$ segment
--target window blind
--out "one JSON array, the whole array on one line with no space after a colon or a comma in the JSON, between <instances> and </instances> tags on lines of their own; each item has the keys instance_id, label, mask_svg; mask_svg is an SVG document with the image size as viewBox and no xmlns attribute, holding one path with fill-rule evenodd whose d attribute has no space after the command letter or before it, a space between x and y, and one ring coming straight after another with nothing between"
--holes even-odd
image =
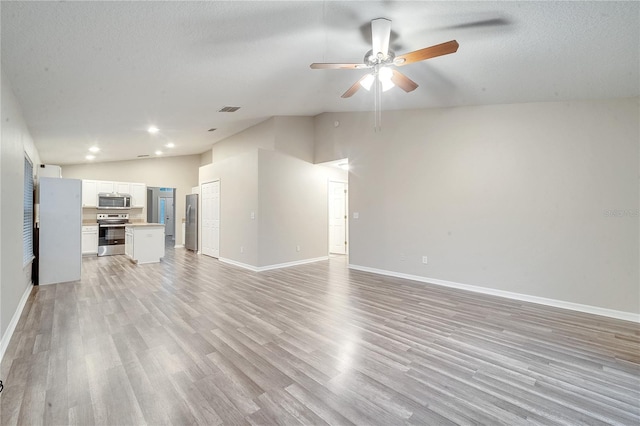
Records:
<instances>
[{"instance_id":1,"label":"window blind","mask_svg":"<svg viewBox=\"0 0 640 426\"><path fill-rule=\"evenodd\" d=\"M33 165L25 153L24 170L24 180L23 231L23 267L34 259L33 238L33 214L34 210L33 201L33 191L34 187L33 176Z\"/></svg>"}]
</instances>

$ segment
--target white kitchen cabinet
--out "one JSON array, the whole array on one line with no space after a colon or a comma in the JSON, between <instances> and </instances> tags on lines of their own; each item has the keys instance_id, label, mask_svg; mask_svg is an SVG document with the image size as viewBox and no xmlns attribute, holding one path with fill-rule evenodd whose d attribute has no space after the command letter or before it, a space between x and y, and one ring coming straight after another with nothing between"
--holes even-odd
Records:
<instances>
[{"instance_id":1,"label":"white kitchen cabinet","mask_svg":"<svg viewBox=\"0 0 640 426\"><path fill-rule=\"evenodd\" d=\"M126 227L125 230L125 255L131 259L133 258L133 228L131 227Z\"/></svg>"},{"instance_id":2,"label":"white kitchen cabinet","mask_svg":"<svg viewBox=\"0 0 640 426\"><path fill-rule=\"evenodd\" d=\"M131 194L131 184L126 182L114 182L114 189L116 193L125 194Z\"/></svg>"},{"instance_id":3,"label":"white kitchen cabinet","mask_svg":"<svg viewBox=\"0 0 640 426\"><path fill-rule=\"evenodd\" d=\"M164 232L165 226L162 224L156 224L142 223L140 224L128 224L125 229L125 254L134 262L139 264L160 262L160 258L164 257Z\"/></svg>"},{"instance_id":4,"label":"white kitchen cabinet","mask_svg":"<svg viewBox=\"0 0 640 426\"><path fill-rule=\"evenodd\" d=\"M83 255L96 255L98 252L98 242L99 238L97 225L88 225L86 226L82 226L82 240L81 246Z\"/></svg>"},{"instance_id":5,"label":"white kitchen cabinet","mask_svg":"<svg viewBox=\"0 0 640 426\"><path fill-rule=\"evenodd\" d=\"M131 208L144 208L146 205L146 192L147 188L146 184L142 183L116 182L112 181L82 180L82 206L89 208L97 208L98 193L112 193L114 192L131 195Z\"/></svg>"},{"instance_id":6,"label":"white kitchen cabinet","mask_svg":"<svg viewBox=\"0 0 640 426\"><path fill-rule=\"evenodd\" d=\"M115 188L114 187L114 182L112 181L97 181L97 192L100 193L113 193Z\"/></svg>"},{"instance_id":7,"label":"white kitchen cabinet","mask_svg":"<svg viewBox=\"0 0 640 426\"><path fill-rule=\"evenodd\" d=\"M132 207L136 208L137 207L142 208L146 206L146 185L139 183L130 183L130 193L132 196Z\"/></svg>"},{"instance_id":8,"label":"white kitchen cabinet","mask_svg":"<svg viewBox=\"0 0 640 426\"><path fill-rule=\"evenodd\" d=\"M97 205L97 192L98 194L97 185L97 181L93 180L82 180L82 207L91 207L95 208Z\"/></svg>"}]
</instances>

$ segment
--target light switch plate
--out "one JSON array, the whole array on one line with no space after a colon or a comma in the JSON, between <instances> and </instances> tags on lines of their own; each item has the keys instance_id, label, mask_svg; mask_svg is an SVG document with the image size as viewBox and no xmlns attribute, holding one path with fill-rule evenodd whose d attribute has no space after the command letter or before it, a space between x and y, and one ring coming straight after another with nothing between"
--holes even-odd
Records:
<instances>
[{"instance_id":1,"label":"light switch plate","mask_svg":"<svg viewBox=\"0 0 640 426\"><path fill-rule=\"evenodd\" d=\"M359 212L354 212L353 215L353 219L359 219Z\"/></svg>"}]
</instances>

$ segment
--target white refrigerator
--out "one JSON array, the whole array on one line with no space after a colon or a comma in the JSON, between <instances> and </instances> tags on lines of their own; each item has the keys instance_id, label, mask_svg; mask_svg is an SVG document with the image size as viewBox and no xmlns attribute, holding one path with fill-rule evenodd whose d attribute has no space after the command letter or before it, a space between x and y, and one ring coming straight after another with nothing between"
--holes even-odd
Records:
<instances>
[{"instance_id":1,"label":"white refrigerator","mask_svg":"<svg viewBox=\"0 0 640 426\"><path fill-rule=\"evenodd\" d=\"M82 205L81 199L82 187L82 180L41 177L38 184L39 212L39 285L52 284L80 280L82 255L81 251Z\"/></svg>"}]
</instances>

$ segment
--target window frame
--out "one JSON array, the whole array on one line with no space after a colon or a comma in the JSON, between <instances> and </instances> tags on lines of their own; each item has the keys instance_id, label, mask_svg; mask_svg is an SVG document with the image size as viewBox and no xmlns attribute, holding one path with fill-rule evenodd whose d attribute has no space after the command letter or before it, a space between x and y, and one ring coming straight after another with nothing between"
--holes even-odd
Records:
<instances>
[{"instance_id":1,"label":"window frame","mask_svg":"<svg viewBox=\"0 0 640 426\"><path fill-rule=\"evenodd\" d=\"M23 199L23 267L25 267L35 259L34 246L34 190L35 184L33 175L34 171L33 162L25 151L24 156Z\"/></svg>"}]
</instances>

